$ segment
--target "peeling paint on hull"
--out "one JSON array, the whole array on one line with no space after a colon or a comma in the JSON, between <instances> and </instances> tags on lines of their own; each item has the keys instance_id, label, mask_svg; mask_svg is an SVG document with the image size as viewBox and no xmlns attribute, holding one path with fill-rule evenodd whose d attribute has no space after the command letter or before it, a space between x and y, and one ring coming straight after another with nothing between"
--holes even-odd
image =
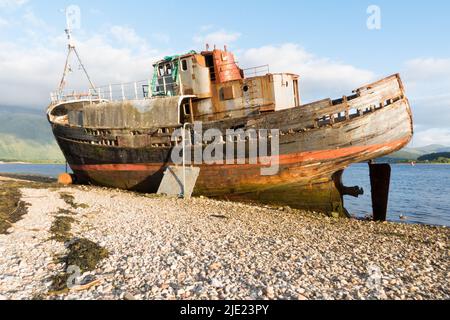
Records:
<instances>
[{"instance_id":1,"label":"peeling paint on hull","mask_svg":"<svg viewBox=\"0 0 450 320\"><path fill-rule=\"evenodd\" d=\"M399 150L408 144L412 137L413 127L411 110L398 74L358 90L356 95L333 101L329 99L302 106L280 111L205 123L202 129L216 128L224 134L228 128L280 130L280 146L279 173L273 176L261 176L261 165L203 165L193 194L239 200L247 199L319 211L345 213L341 181L335 177L351 164L375 159ZM50 120L55 137L69 164L79 180L83 182L117 188L146 192L156 192L165 170L171 164L171 152L174 146L171 142L170 128L148 129L88 128ZM65 112L61 106L55 106L56 114ZM81 111L84 105L77 105Z\"/></svg>"}]
</instances>

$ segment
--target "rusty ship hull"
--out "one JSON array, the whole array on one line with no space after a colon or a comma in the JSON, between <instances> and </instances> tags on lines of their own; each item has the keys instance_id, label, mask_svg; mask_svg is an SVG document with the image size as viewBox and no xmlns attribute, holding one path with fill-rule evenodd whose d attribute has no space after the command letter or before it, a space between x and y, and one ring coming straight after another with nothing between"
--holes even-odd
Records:
<instances>
[{"instance_id":1,"label":"rusty ship hull","mask_svg":"<svg viewBox=\"0 0 450 320\"><path fill-rule=\"evenodd\" d=\"M261 176L261 165L250 164L247 158L246 164L199 165L200 173L193 194L237 200L254 200L305 209L345 214L343 199L346 192L341 180L343 170L353 163L364 162L384 156L401 149L409 143L413 134L413 129L411 109L399 76L395 75L355 90L353 95L334 100L328 99L277 111L267 111L265 107L244 116L236 116L225 119L205 118L191 110L192 120L204 120L204 129L217 128L223 132L225 138L227 128L280 130L279 145L280 150L278 175ZM57 104L51 107L48 114L55 137L69 164L79 182L143 192L156 192L166 169L172 165L171 156L174 144L170 137L175 127L151 128L127 128L80 125L74 125L67 121L59 121L69 110L76 109L79 114L88 105L92 105L93 101L74 101ZM129 109L130 103L122 103L118 108ZM109 101L93 102L108 106Z\"/></svg>"}]
</instances>

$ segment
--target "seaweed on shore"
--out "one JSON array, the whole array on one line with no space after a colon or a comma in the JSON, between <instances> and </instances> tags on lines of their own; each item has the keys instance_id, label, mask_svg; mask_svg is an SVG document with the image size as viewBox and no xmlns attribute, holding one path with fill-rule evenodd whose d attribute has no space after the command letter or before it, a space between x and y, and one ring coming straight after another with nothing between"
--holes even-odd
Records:
<instances>
[{"instance_id":1,"label":"seaweed on shore","mask_svg":"<svg viewBox=\"0 0 450 320\"><path fill-rule=\"evenodd\" d=\"M68 244L68 254L60 259L65 263L65 271L53 276L50 290L50 294L57 294L66 293L69 289L67 283L71 274L68 272L68 268L72 266L78 267L81 273L95 270L100 261L110 256L108 250L87 239L75 239Z\"/></svg>"},{"instance_id":2,"label":"seaweed on shore","mask_svg":"<svg viewBox=\"0 0 450 320\"><path fill-rule=\"evenodd\" d=\"M22 195L19 189L26 188L36 189L47 188L54 186L53 180L41 177L9 175L3 174L1 175L10 179L6 180L0 180L0 234L7 234L7 230L15 223L20 220L28 211L29 204L21 200ZM12 180L14 179L24 179L22 180Z\"/></svg>"},{"instance_id":3,"label":"seaweed on shore","mask_svg":"<svg viewBox=\"0 0 450 320\"><path fill-rule=\"evenodd\" d=\"M22 182L14 181L4 181L0 183L0 234L8 234L7 230L16 222L22 219L22 216L26 214L29 204L21 200L22 195L19 188L30 187Z\"/></svg>"},{"instance_id":4,"label":"seaweed on shore","mask_svg":"<svg viewBox=\"0 0 450 320\"><path fill-rule=\"evenodd\" d=\"M76 209L80 208L85 209L89 207L87 204L79 204L75 203L75 199L73 195L66 193L60 193L60 196L66 203L67 204L73 208Z\"/></svg>"},{"instance_id":5,"label":"seaweed on shore","mask_svg":"<svg viewBox=\"0 0 450 320\"><path fill-rule=\"evenodd\" d=\"M69 252L65 259L66 265L69 266L75 266L79 267L82 272L86 272L94 270L100 261L108 257L109 253L106 249L91 241L87 239L76 239L68 246Z\"/></svg>"},{"instance_id":6,"label":"seaweed on shore","mask_svg":"<svg viewBox=\"0 0 450 320\"><path fill-rule=\"evenodd\" d=\"M72 236L70 232L71 228L71 224L75 222L75 221L76 220L71 217L63 216L58 216L53 222L50 231L52 235L51 239L61 242L65 242L70 240Z\"/></svg>"}]
</instances>

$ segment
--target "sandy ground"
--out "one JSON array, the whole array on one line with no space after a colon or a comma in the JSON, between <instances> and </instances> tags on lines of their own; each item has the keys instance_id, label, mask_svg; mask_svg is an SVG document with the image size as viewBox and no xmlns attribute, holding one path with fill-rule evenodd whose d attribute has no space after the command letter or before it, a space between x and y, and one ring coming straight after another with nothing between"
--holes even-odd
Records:
<instances>
[{"instance_id":1,"label":"sandy ground","mask_svg":"<svg viewBox=\"0 0 450 320\"><path fill-rule=\"evenodd\" d=\"M115 190L80 186L64 188L21 188L22 200L29 204L28 213L8 230L9 234L0 235L0 299L302 299L450 299L448 247L450 234L448 228L388 223L378 223L325 217L317 214L282 208L272 208L198 198L186 200L148 196ZM65 271L68 266L55 258L66 255L72 239L85 238L108 250L109 256L99 262L94 270L80 275L81 284L88 284L60 294L52 292L52 277ZM71 223L70 240L65 243L52 240L52 226L62 209L75 220ZM60 194L73 195L73 202L64 201ZM0 183L8 183L7 178L0 178Z\"/></svg>"}]
</instances>

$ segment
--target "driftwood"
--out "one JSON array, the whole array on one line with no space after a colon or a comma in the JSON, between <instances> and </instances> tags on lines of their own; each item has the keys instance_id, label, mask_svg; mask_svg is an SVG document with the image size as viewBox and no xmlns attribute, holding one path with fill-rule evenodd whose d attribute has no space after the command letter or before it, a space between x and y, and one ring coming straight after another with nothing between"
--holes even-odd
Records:
<instances>
[{"instance_id":1,"label":"driftwood","mask_svg":"<svg viewBox=\"0 0 450 320\"><path fill-rule=\"evenodd\" d=\"M79 292L80 291L88 290L93 287L98 286L102 281L101 279L97 279L89 283L83 285L79 285L71 287L70 290L73 291Z\"/></svg>"}]
</instances>

